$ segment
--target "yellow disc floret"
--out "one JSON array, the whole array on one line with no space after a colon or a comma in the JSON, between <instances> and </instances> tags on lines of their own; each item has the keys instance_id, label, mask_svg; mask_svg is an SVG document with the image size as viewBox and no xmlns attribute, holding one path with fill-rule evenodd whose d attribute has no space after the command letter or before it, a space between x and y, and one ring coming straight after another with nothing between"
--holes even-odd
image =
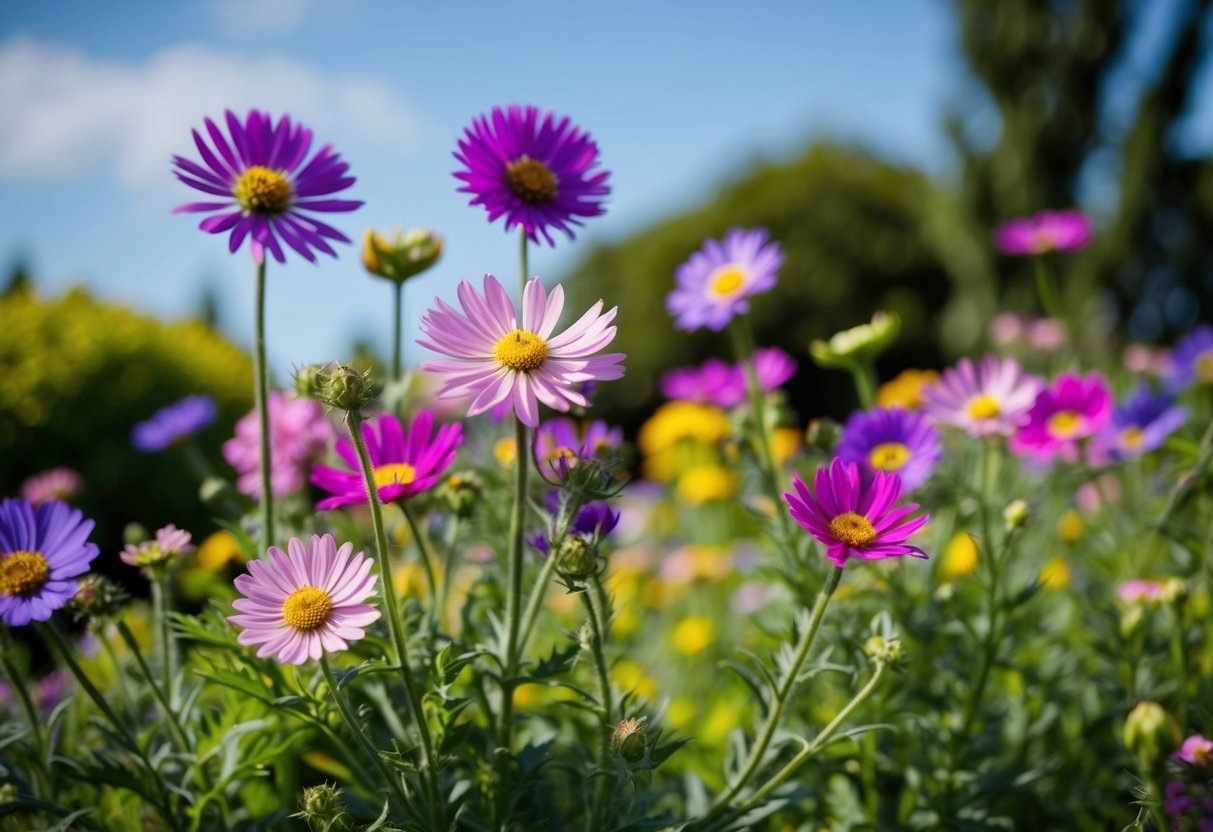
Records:
<instances>
[{"instance_id":1,"label":"yellow disc floret","mask_svg":"<svg viewBox=\"0 0 1213 832\"><path fill-rule=\"evenodd\" d=\"M988 419L996 417L1000 414L1001 409L998 401L992 397L987 395L979 395L972 398L967 405L967 410L970 416L976 419Z\"/></svg>"},{"instance_id":2,"label":"yellow disc floret","mask_svg":"<svg viewBox=\"0 0 1213 832\"><path fill-rule=\"evenodd\" d=\"M530 372L542 366L548 357L548 348L546 342L534 333L518 330L513 330L500 340L493 349L493 356L501 366L520 372Z\"/></svg>"},{"instance_id":3,"label":"yellow disc floret","mask_svg":"<svg viewBox=\"0 0 1213 832\"><path fill-rule=\"evenodd\" d=\"M506 172L508 186L513 194L528 204L536 204L549 202L556 196L558 189L558 180L555 174L543 163L524 155L509 165Z\"/></svg>"},{"instance_id":4,"label":"yellow disc floret","mask_svg":"<svg viewBox=\"0 0 1213 832\"><path fill-rule=\"evenodd\" d=\"M876 445L869 453L869 461L873 468L886 471L896 471L902 468L909 460L911 456L910 449L905 444L897 442L889 442Z\"/></svg>"},{"instance_id":5,"label":"yellow disc floret","mask_svg":"<svg viewBox=\"0 0 1213 832\"><path fill-rule=\"evenodd\" d=\"M250 213L262 215L278 215L284 213L290 206L293 194L291 184L282 173L263 166L251 166L241 174L233 188L233 195L244 210Z\"/></svg>"},{"instance_id":6,"label":"yellow disc floret","mask_svg":"<svg viewBox=\"0 0 1213 832\"><path fill-rule=\"evenodd\" d=\"M1057 412L1049 418L1047 426L1049 434L1058 439L1068 439L1074 437L1082 427L1083 417L1078 413L1066 410Z\"/></svg>"},{"instance_id":7,"label":"yellow disc floret","mask_svg":"<svg viewBox=\"0 0 1213 832\"><path fill-rule=\"evenodd\" d=\"M40 590L49 578L50 572L49 564L42 553L34 551L14 551L0 560L0 595L28 597Z\"/></svg>"},{"instance_id":8,"label":"yellow disc floret","mask_svg":"<svg viewBox=\"0 0 1213 832\"><path fill-rule=\"evenodd\" d=\"M329 618L333 609L332 597L324 590L314 587L306 586L294 591L283 604L282 611L285 623L297 631L310 632L322 626Z\"/></svg>"},{"instance_id":9,"label":"yellow disc floret","mask_svg":"<svg viewBox=\"0 0 1213 832\"><path fill-rule=\"evenodd\" d=\"M831 534L839 541L857 547L867 545L876 539L876 531L867 518L854 512L846 512L833 518L829 525Z\"/></svg>"},{"instance_id":10,"label":"yellow disc floret","mask_svg":"<svg viewBox=\"0 0 1213 832\"><path fill-rule=\"evenodd\" d=\"M746 273L740 268L734 264L727 264L718 268L710 277L708 283L710 293L717 298L722 298L731 296L744 286L746 282Z\"/></svg>"},{"instance_id":11,"label":"yellow disc floret","mask_svg":"<svg viewBox=\"0 0 1213 832\"><path fill-rule=\"evenodd\" d=\"M377 488L392 485L408 485L415 481L416 473L415 468L407 463L393 463L374 467L374 480Z\"/></svg>"}]
</instances>

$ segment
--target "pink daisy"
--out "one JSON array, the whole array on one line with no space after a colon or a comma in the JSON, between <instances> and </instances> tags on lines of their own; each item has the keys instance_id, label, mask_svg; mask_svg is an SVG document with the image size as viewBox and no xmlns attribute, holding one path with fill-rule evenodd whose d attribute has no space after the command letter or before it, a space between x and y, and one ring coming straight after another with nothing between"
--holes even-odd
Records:
<instances>
[{"instance_id":1,"label":"pink daisy","mask_svg":"<svg viewBox=\"0 0 1213 832\"><path fill-rule=\"evenodd\" d=\"M857 466L835 458L828 468L820 468L816 474L814 491L810 491L798 475L794 475L795 493L784 493L794 519L827 548L826 557L838 567L844 566L849 557L872 560L903 556L927 558L925 551L904 542L928 520L926 515L908 520L904 519L920 507L915 503L893 509L901 493L901 482L898 476L877 471L865 487Z\"/></svg>"},{"instance_id":2,"label":"pink daisy","mask_svg":"<svg viewBox=\"0 0 1213 832\"><path fill-rule=\"evenodd\" d=\"M418 340L419 345L453 359L425 361L421 369L445 376L438 398L472 398L467 413L472 417L509 400L518 419L531 428L539 425L538 403L542 403L558 411L567 413L572 403L586 408L590 404L580 389L585 382L615 380L623 377L623 353L595 354L614 340L616 328L610 325L617 312L617 306L603 314L600 299L576 323L558 335L552 335L564 303L563 289L558 284L549 296L538 278L529 280L524 289L522 322L520 327L513 302L493 275L485 274L482 295L466 280L457 287L462 312L441 301L422 318L421 327L427 340Z\"/></svg>"},{"instance_id":3,"label":"pink daisy","mask_svg":"<svg viewBox=\"0 0 1213 832\"><path fill-rule=\"evenodd\" d=\"M232 604L239 614L227 617L227 621L243 629L237 639L243 645L258 645L258 659L273 655L280 664L300 664L309 659L318 660L324 652L344 651L350 642L365 637L365 628L381 616L373 605L364 603L374 590L376 579L370 572L373 563L360 552L352 556L353 544L347 542L338 549L331 535L314 536L305 544L295 537L289 540L287 554L277 547L269 547L266 558L248 562L248 573L235 578L235 586L245 597L235 600Z\"/></svg>"},{"instance_id":4,"label":"pink daisy","mask_svg":"<svg viewBox=\"0 0 1213 832\"><path fill-rule=\"evenodd\" d=\"M421 409L412 420L406 437L401 422L393 415L386 413L361 426L380 499L385 504L398 499L406 499L431 488L454 461L463 439L461 424L441 425L435 433L433 414ZM314 466L311 482L333 495L320 500L315 507L325 510L367 502L367 495L355 449L351 440L343 438L336 442L336 451L350 470L342 470L323 465Z\"/></svg>"},{"instance_id":5,"label":"pink daisy","mask_svg":"<svg viewBox=\"0 0 1213 832\"><path fill-rule=\"evenodd\" d=\"M1180 748L1172 757L1194 766L1213 766L1213 742L1199 734L1193 734L1185 739Z\"/></svg>"},{"instance_id":6,"label":"pink daisy","mask_svg":"<svg viewBox=\"0 0 1213 832\"><path fill-rule=\"evenodd\" d=\"M24 481L20 487L20 496L31 503L35 507L52 500L67 500L79 493L84 483L79 473L67 467L56 467L30 477Z\"/></svg>"},{"instance_id":7,"label":"pink daisy","mask_svg":"<svg viewBox=\"0 0 1213 832\"><path fill-rule=\"evenodd\" d=\"M923 390L926 414L935 422L959 427L974 436L994 434L1009 435L1028 421L1028 414L1044 383L1039 378L1023 373L1015 359L986 355L977 366L967 358L961 359L955 368L945 371L939 382Z\"/></svg>"},{"instance_id":8,"label":"pink daisy","mask_svg":"<svg viewBox=\"0 0 1213 832\"><path fill-rule=\"evenodd\" d=\"M309 466L322 456L334 432L320 405L309 399L289 397L280 391L270 391L268 400L271 452L271 487L275 497L282 497L297 492L303 487ZM258 415L254 409L236 423L234 437L225 442L222 449L225 458L238 473L237 490L255 499L260 499L260 431Z\"/></svg>"},{"instance_id":9,"label":"pink daisy","mask_svg":"<svg viewBox=\"0 0 1213 832\"><path fill-rule=\"evenodd\" d=\"M1009 445L1013 452L1031 457L1039 462L1047 462L1058 456L1068 461L1077 461L1079 443L1099 433L1110 421L1113 410L1113 399L1102 376L1095 373L1085 377L1069 374L1060 375L1051 387L1041 392L1030 410L1027 423L1018 429Z\"/></svg>"}]
</instances>

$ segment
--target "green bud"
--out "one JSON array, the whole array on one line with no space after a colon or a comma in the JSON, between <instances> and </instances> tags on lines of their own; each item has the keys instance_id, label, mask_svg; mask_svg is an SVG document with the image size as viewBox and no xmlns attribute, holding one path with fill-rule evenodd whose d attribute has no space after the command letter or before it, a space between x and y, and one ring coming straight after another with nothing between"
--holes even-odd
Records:
<instances>
[{"instance_id":1,"label":"green bud","mask_svg":"<svg viewBox=\"0 0 1213 832\"><path fill-rule=\"evenodd\" d=\"M587 578L594 574L597 568L597 550L590 541L579 535L568 535L554 554L556 558L555 569L563 576L571 580L575 580Z\"/></svg>"},{"instance_id":2,"label":"green bud","mask_svg":"<svg viewBox=\"0 0 1213 832\"><path fill-rule=\"evenodd\" d=\"M128 545L137 546L141 544L148 539L148 533L145 527L138 523L132 522L125 526L123 531L124 543Z\"/></svg>"},{"instance_id":3,"label":"green bud","mask_svg":"<svg viewBox=\"0 0 1213 832\"><path fill-rule=\"evenodd\" d=\"M482 498L484 487L483 479L475 473L470 471L449 475L436 490L436 494L453 514L465 520L472 515L477 504Z\"/></svg>"},{"instance_id":4,"label":"green bud","mask_svg":"<svg viewBox=\"0 0 1213 832\"><path fill-rule=\"evenodd\" d=\"M1121 617L1119 624L1119 628L1121 636L1126 639L1130 638L1137 629L1143 617L1144 610L1141 604L1131 604Z\"/></svg>"},{"instance_id":5,"label":"green bud","mask_svg":"<svg viewBox=\"0 0 1213 832\"><path fill-rule=\"evenodd\" d=\"M1173 577L1162 581L1160 598L1164 603L1173 604L1180 604L1188 598L1189 590L1187 583L1182 579Z\"/></svg>"},{"instance_id":6,"label":"green bud","mask_svg":"<svg viewBox=\"0 0 1213 832\"><path fill-rule=\"evenodd\" d=\"M441 237L424 228L411 229L405 232L396 227L390 240L385 236L368 229L365 233L363 251L363 264L370 274L400 283L427 270L435 264L442 254L443 242Z\"/></svg>"},{"instance_id":7,"label":"green bud","mask_svg":"<svg viewBox=\"0 0 1213 832\"><path fill-rule=\"evenodd\" d=\"M326 379L335 365L331 364L309 364L299 367L295 373L294 385L297 395L302 398L315 399L322 393Z\"/></svg>"},{"instance_id":8,"label":"green bud","mask_svg":"<svg viewBox=\"0 0 1213 832\"><path fill-rule=\"evenodd\" d=\"M647 731L645 719L628 718L619 722L612 735L612 747L617 754L629 763L636 763L642 760L647 752Z\"/></svg>"},{"instance_id":9,"label":"green bud","mask_svg":"<svg viewBox=\"0 0 1213 832\"><path fill-rule=\"evenodd\" d=\"M846 369L869 364L893 343L900 331L900 319L896 313L877 311L869 322L834 334L828 341L816 340L811 343L809 350L815 362L823 368Z\"/></svg>"},{"instance_id":10,"label":"green bud","mask_svg":"<svg viewBox=\"0 0 1213 832\"><path fill-rule=\"evenodd\" d=\"M129 597L123 588L114 581L103 575L89 575L79 582L76 594L67 606L74 621L81 622L106 620L115 617Z\"/></svg>"},{"instance_id":11,"label":"green bud","mask_svg":"<svg viewBox=\"0 0 1213 832\"><path fill-rule=\"evenodd\" d=\"M1137 754L1143 770L1151 769L1164 759L1166 755L1180 744L1182 738L1178 723L1157 703L1143 700L1129 714L1125 722L1123 738L1126 747Z\"/></svg>"},{"instance_id":12,"label":"green bud","mask_svg":"<svg viewBox=\"0 0 1213 832\"><path fill-rule=\"evenodd\" d=\"M1017 499L1012 502L1004 509L1003 516L1005 528L1008 533L1013 532L1023 527L1028 521L1030 514L1028 505L1023 499Z\"/></svg>"},{"instance_id":13,"label":"green bud","mask_svg":"<svg viewBox=\"0 0 1213 832\"><path fill-rule=\"evenodd\" d=\"M369 373L348 365L334 362L327 365L307 365L296 371L295 386L298 394L315 400L328 407L348 411L360 412L375 400L376 390Z\"/></svg>"},{"instance_id":14,"label":"green bud","mask_svg":"<svg viewBox=\"0 0 1213 832\"><path fill-rule=\"evenodd\" d=\"M806 430L806 441L809 446L826 453L832 453L841 436L841 428L836 422L827 418L818 418L810 421Z\"/></svg>"},{"instance_id":15,"label":"green bud","mask_svg":"<svg viewBox=\"0 0 1213 832\"><path fill-rule=\"evenodd\" d=\"M12 783L5 783L0 786L0 805L14 801L18 795L18 791L16 785Z\"/></svg>"},{"instance_id":16,"label":"green bud","mask_svg":"<svg viewBox=\"0 0 1213 832\"><path fill-rule=\"evenodd\" d=\"M874 660L889 663L898 662L902 657L902 646L899 639L887 639L878 635L873 635L866 641L864 649L866 654Z\"/></svg>"},{"instance_id":17,"label":"green bud","mask_svg":"<svg viewBox=\"0 0 1213 832\"><path fill-rule=\"evenodd\" d=\"M341 788L327 783L321 785L305 788L300 803L300 811L292 817L304 819L313 830L346 830L350 828L345 811Z\"/></svg>"}]
</instances>

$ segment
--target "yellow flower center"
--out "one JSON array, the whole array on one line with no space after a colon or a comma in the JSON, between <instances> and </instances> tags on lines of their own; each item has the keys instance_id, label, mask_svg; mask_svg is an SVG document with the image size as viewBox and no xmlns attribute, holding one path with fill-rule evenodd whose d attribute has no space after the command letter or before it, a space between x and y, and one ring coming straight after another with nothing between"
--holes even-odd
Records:
<instances>
[{"instance_id":1,"label":"yellow flower center","mask_svg":"<svg viewBox=\"0 0 1213 832\"><path fill-rule=\"evenodd\" d=\"M416 473L413 466L403 463L393 463L375 467L373 472L376 488L392 485L409 485L415 480Z\"/></svg>"},{"instance_id":2,"label":"yellow flower center","mask_svg":"<svg viewBox=\"0 0 1213 832\"><path fill-rule=\"evenodd\" d=\"M1069 439L1076 435L1083 424L1083 418L1080 414L1073 411L1059 411L1050 417L1047 427L1048 431L1055 439Z\"/></svg>"},{"instance_id":3,"label":"yellow flower center","mask_svg":"<svg viewBox=\"0 0 1213 832\"><path fill-rule=\"evenodd\" d=\"M36 593L49 579L50 571L48 562L42 553L27 551L14 551L0 560L0 595L28 597Z\"/></svg>"},{"instance_id":4,"label":"yellow flower center","mask_svg":"<svg viewBox=\"0 0 1213 832\"><path fill-rule=\"evenodd\" d=\"M968 402L967 407L969 415L975 419L988 419L996 417L1000 414L1000 406L998 401L992 397L987 395L977 395Z\"/></svg>"},{"instance_id":5,"label":"yellow flower center","mask_svg":"<svg viewBox=\"0 0 1213 832\"><path fill-rule=\"evenodd\" d=\"M500 365L519 372L530 372L542 366L548 357L548 348L546 342L536 334L520 330L513 330L499 341L494 347L493 355Z\"/></svg>"},{"instance_id":6,"label":"yellow flower center","mask_svg":"<svg viewBox=\"0 0 1213 832\"><path fill-rule=\"evenodd\" d=\"M1194 367L1196 374L1201 381L1206 384L1213 384L1213 351L1207 351L1195 358Z\"/></svg>"},{"instance_id":7,"label":"yellow flower center","mask_svg":"<svg viewBox=\"0 0 1213 832\"><path fill-rule=\"evenodd\" d=\"M543 163L524 155L507 167L507 183L513 194L526 203L535 204L550 202L556 195L558 190L558 180L554 173Z\"/></svg>"},{"instance_id":8,"label":"yellow flower center","mask_svg":"<svg viewBox=\"0 0 1213 832\"><path fill-rule=\"evenodd\" d=\"M266 215L278 215L284 213L290 206L293 194L291 184L282 173L263 166L251 166L241 174L233 189L233 195L245 211L255 214Z\"/></svg>"},{"instance_id":9,"label":"yellow flower center","mask_svg":"<svg viewBox=\"0 0 1213 832\"><path fill-rule=\"evenodd\" d=\"M833 518L829 524L830 532L837 540L856 547L867 545L876 539L876 531L870 522L863 516L853 512L846 512Z\"/></svg>"},{"instance_id":10,"label":"yellow flower center","mask_svg":"<svg viewBox=\"0 0 1213 832\"><path fill-rule=\"evenodd\" d=\"M872 449L869 455L869 463L876 469L887 471L896 471L902 468L909 460L911 456L910 450L905 444L896 442L880 443Z\"/></svg>"},{"instance_id":11,"label":"yellow flower center","mask_svg":"<svg viewBox=\"0 0 1213 832\"><path fill-rule=\"evenodd\" d=\"M325 590L309 586L305 586L293 592L283 604L282 610L284 619L289 626L296 630L307 632L315 630L324 624L330 617L333 607L332 598Z\"/></svg>"},{"instance_id":12,"label":"yellow flower center","mask_svg":"<svg viewBox=\"0 0 1213 832\"><path fill-rule=\"evenodd\" d=\"M1139 448L1142 444L1144 437L1143 432L1138 426L1130 426L1122 431L1122 441L1125 447L1130 448Z\"/></svg>"},{"instance_id":13,"label":"yellow flower center","mask_svg":"<svg viewBox=\"0 0 1213 832\"><path fill-rule=\"evenodd\" d=\"M746 273L734 264L727 264L718 268L709 279L708 283L710 293L719 299L730 296L743 287L746 281Z\"/></svg>"}]
</instances>

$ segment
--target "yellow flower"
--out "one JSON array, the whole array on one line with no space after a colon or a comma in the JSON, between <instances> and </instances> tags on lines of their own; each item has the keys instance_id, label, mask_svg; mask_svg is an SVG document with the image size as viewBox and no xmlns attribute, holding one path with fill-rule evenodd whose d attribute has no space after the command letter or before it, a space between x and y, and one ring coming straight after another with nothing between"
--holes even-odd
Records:
<instances>
[{"instance_id":1,"label":"yellow flower","mask_svg":"<svg viewBox=\"0 0 1213 832\"><path fill-rule=\"evenodd\" d=\"M725 411L710 405L676 401L662 404L641 428L638 437L638 446L643 455L651 455L668 448L686 439L705 444L716 444L731 435L731 426Z\"/></svg>"},{"instance_id":2,"label":"yellow flower","mask_svg":"<svg viewBox=\"0 0 1213 832\"><path fill-rule=\"evenodd\" d=\"M684 471L677 481L676 493L680 500L691 505L701 505L706 502L730 500L736 495L739 487L738 477L720 465L701 465Z\"/></svg>"},{"instance_id":3,"label":"yellow flower","mask_svg":"<svg viewBox=\"0 0 1213 832\"><path fill-rule=\"evenodd\" d=\"M493 454L498 463L504 467L511 467L514 463L517 457L516 441L512 438L508 437L501 439L494 444L493 449Z\"/></svg>"},{"instance_id":4,"label":"yellow flower","mask_svg":"<svg viewBox=\"0 0 1213 832\"><path fill-rule=\"evenodd\" d=\"M393 572L393 581L398 596L408 597L413 596L420 597L425 595L429 590L423 568L417 562L408 562L403 564L397 564Z\"/></svg>"},{"instance_id":5,"label":"yellow flower","mask_svg":"<svg viewBox=\"0 0 1213 832\"><path fill-rule=\"evenodd\" d=\"M1076 511L1072 509L1065 512L1058 521L1058 534L1061 540L1068 544L1074 544L1080 541L1084 535L1085 527L1081 515Z\"/></svg>"},{"instance_id":6,"label":"yellow flower","mask_svg":"<svg viewBox=\"0 0 1213 832\"><path fill-rule=\"evenodd\" d=\"M691 722L695 715L696 709L693 700L688 697L680 696L671 700L665 717L672 727L681 730L686 728Z\"/></svg>"},{"instance_id":7,"label":"yellow flower","mask_svg":"<svg viewBox=\"0 0 1213 832\"><path fill-rule=\"evenodd\" d=\"M959 532L954 536L945 549L939 571L939 577L945 581L951 581L970 574L976 570L979 557L977 547L972 537L964 532Z\"/></svg>"},{"instance_id":8,"label":"yellow flower","mask_svg":"<svg viewBox=\"0 0 1213 832\"><path fill-rule=\"evenodd\" d=\"M720 745L738 725L738 716L736 707L723 701L718 700L700 727L696 738L710 746Z\"/></svg>"},{"instance_id":9,"label":"yellow flower","mask_svg":"<svg viewBox=\"0 0 1213 832\"><path fill-rule=\"evenodd\" d=\"M937 382L940 378L939 373L933 370L907 369L894 378L879 387L876 395L878 407L887 408L898 407L912 411L920 409L924 403L922 395L924 388Z\"/></svg>"},{"instance_id":10,"label":"yellow flower","mask_svg":"<svg viewBox=\"0 0 1213 832\"><path fill-rule=\"evenodd\" d=\"M609 634L613 637L625 639L636 633L640 627L640 618L637 613L634 605L630 604L622 607L617 611L611 623Z\"/></svg>"},{"instance_id":11,"label":"yellow flower","mask_svg":"<svg viewBox=\"0 0 1213 832\"><path fill-rule=\"evenodd\" d=\"M715 627L711 619L703 616L690 616L678 622L673 631L673 639L675 647L682 653L689 656L699 653L711 644L715 636Z\"/></svg>"},{"instance_id":12,"label":"yellow flower","mask_svg":"<svg viewBox=\"0 0 1213 832\"><path fill-rule=\"evenodd\" d=\"M1071 571L1068 561L1061 557L1054 557L1044 565L1040 573L1039 581L1045 589L1058 590L1065 588L1070 583Z\"/></svg>"},{"instance_id":13,"label":"yellow flower","mask_svg":"<svg viewBox=\"0 0 1213 832\"><path fill-rule=\"evenodd\" d=\"M629 659L622 659L610 670L610 676L613 682L623 691L634 691L643 698L652 699L657 693L656 683L637 663Z\"/></svg>"},{"instance_id":14,"label":"yellow flower","mask_svg":"<svg viewBox=\"0 0 1213 832\"><path fill-rule=\"evenodd\" d=\"M802 434L800 430L795 428L777 428L771 435L771 450L774 461L777 465L782 465L794 456L801 446Z\"/></svg>"},{"instance_id":15,"label":"yellow flower","mask_svg":"<svg viewBox=\"0 0 1213 832\"><path fill-rule=\"evenodd\" d=\"M231 561L243 562L244 556L234 536L223 529L210 535L199 544L196 555L196 562L199 567L211 573L218 573L223 571Z\"/></svg>"}]
</instances>

